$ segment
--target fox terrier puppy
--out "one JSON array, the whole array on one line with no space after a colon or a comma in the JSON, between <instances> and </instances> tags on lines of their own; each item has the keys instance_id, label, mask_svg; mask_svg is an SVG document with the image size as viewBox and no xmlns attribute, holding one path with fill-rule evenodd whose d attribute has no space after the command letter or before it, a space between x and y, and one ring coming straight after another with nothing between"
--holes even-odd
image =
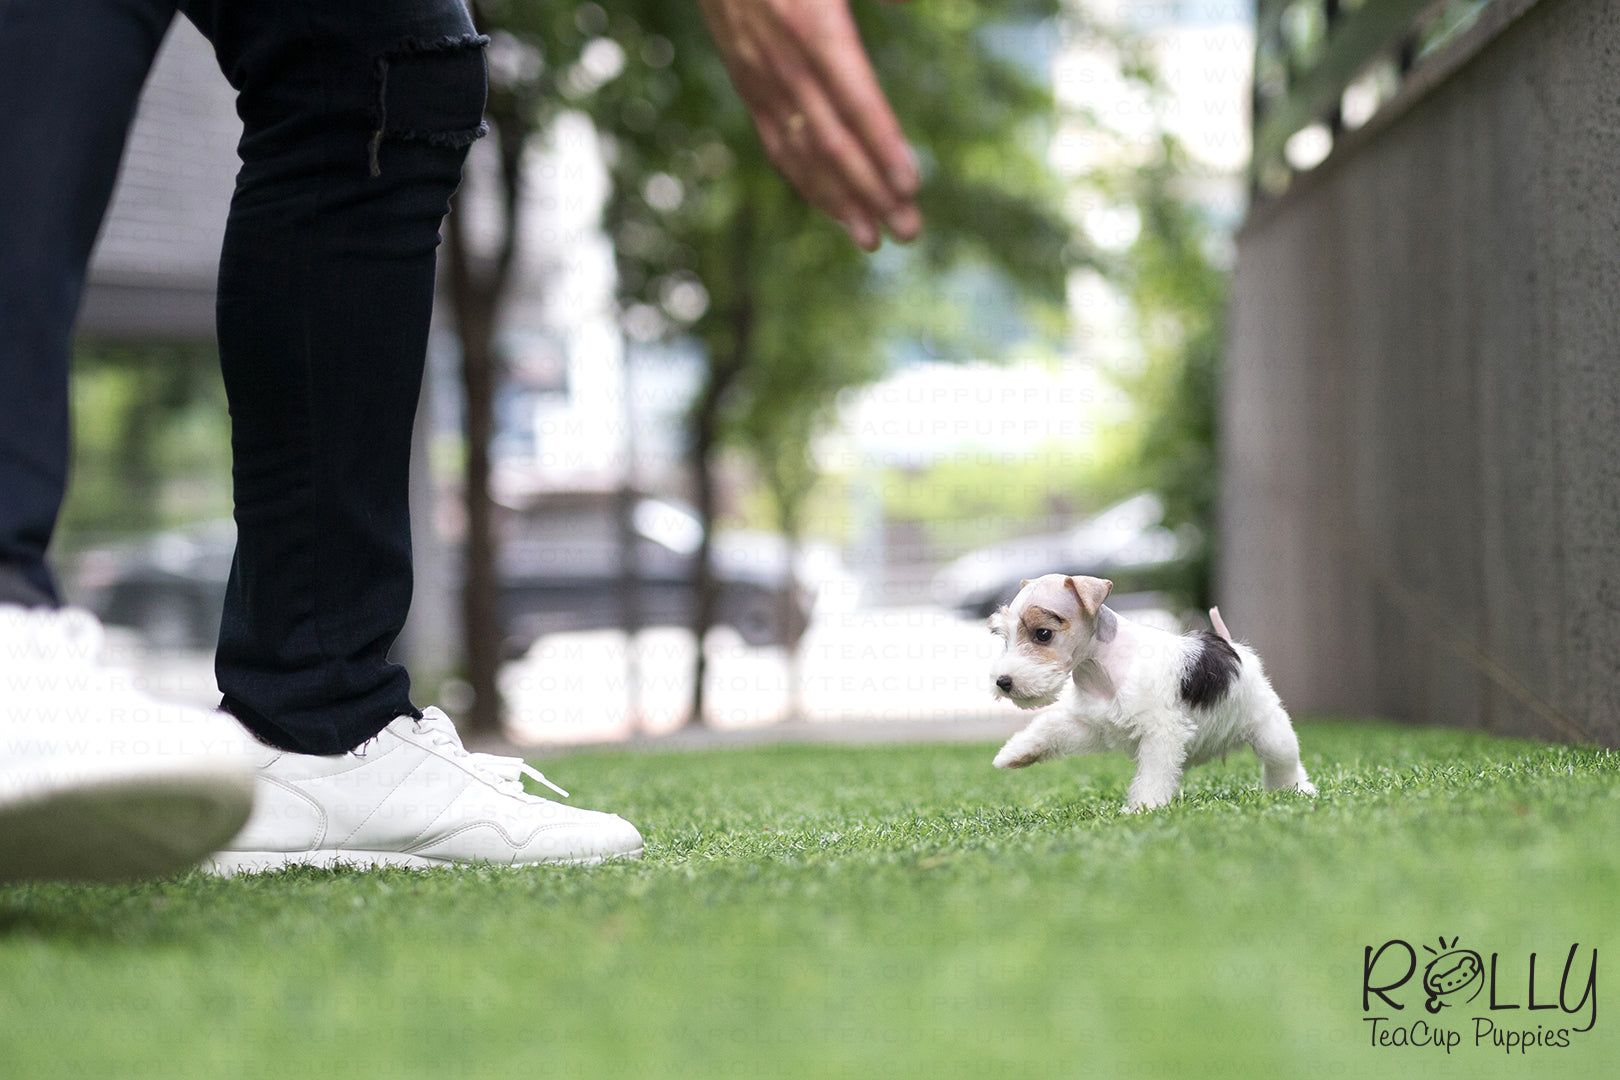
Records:
<instances>
[{"instance_id":1,"label":"fox terrier puppy","mask_svg":"<svg viewBox=\"0 0 1620 1080\"><path fill-rule=\"evenodd\" d=\"M1316 794L1300 761L1298 743L1289 718L1253 650L1232 641L1216 609L1210 612L1216 632L1200 631L1180 636L1129 621L1102 604L1113 586L1109 580L1051 574L1026 582L1011 603L990 617L990 627L1006 644L992 671L996 694L1027 710L1051 705L1005 744L993 761L996 768L1020 768L1066 755L1121 750L1138 763L1124 809L1133 812L1165 805L1178 793L1184 768L1221 756L1240 744L1251 746L1262 765L1265 787ZM1058 701L1070 682L1072 691Z\"/></svg>"}]
</instances>

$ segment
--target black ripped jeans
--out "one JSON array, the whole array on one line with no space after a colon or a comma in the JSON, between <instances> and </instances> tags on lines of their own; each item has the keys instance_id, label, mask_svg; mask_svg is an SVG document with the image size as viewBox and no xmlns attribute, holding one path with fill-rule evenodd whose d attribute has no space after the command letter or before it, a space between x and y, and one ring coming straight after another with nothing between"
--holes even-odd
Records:
<instances>
[{"instance_id":1,"label":"black ripped jeans","mask_svg":"<svg viewBox=\"0 0 1620 1080\"><path fill-rule=\"evenodd\" d=\"M220 261L217 319L219 349L230 406L238 537L215 662L224 707L270 743L305 752L336 753L353 748L412 707L406 672L386 657L405 620L412 586L407 495L409 450L432 303L438 230L470 143L480 132L486 80L481 42L459 0L0 0L0 602L55 603L45 552L62 498L68 458L68 352L88 255L106 206L140 87L177 7L211 40L244 122L238 177Z\"/></svg>"}]
</instances>

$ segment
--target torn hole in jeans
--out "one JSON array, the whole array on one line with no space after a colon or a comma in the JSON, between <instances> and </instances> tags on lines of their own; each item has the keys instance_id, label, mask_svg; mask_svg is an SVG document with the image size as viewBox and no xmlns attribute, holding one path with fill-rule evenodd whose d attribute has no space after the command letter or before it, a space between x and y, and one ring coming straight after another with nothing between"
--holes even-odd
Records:
<instances>
[{"instance_id":1,"label":"torn hole in jeans","mask_svg":"<svg viewBox=\"0 0 1620 1080\"><path fill-rule=\"evenodd\" d=\"M369 172L374 178L381 175L380 153L385 140L419 141L446 147L465 147L488 132L483 116L486 92L486 73L483 49L490 39L482 35L470 34L403 41L377 57L374 72L376 87L375 126L369 145Z\"/></svg>"}]
</instances>

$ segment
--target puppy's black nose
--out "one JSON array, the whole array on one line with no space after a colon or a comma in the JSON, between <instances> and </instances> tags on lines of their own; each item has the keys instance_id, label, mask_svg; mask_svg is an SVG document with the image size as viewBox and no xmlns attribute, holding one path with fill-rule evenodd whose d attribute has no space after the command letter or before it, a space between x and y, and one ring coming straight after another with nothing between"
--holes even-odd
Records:
<instances>
[{"instance_id":1,"label":"puppy's black nose","mask_svg":"<svg viewBox=\"0 0 1620 1080\"><path fill-rule=\"evenodd\" d=\"M996 680L996 684L1002 691L1011 691L1013 684L1013 680L1011 676L1007 675L1002 675Z\"/></svg>"}]
</instances>

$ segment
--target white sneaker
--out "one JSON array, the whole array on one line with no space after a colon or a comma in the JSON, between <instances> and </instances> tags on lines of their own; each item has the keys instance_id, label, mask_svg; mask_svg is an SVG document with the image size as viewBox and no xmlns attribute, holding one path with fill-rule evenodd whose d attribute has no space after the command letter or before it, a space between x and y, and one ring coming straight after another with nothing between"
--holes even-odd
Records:
<instances>
[{"instance_id":1,"label":"white sneaker","mask_svg":"<svg viewBox=\"0 0 1620 1080\"><path fill-rule=\"evenodd\" d=\"M136 690L134 675L100 666L102 627L85 611L0 605L0 882L28 880L120 880L173 873L191 866L229 839L248 817L253 789L250 735L233 719L220 713L159 702Z\"/></svg>"},{"instance_id":2,"label":"white sneaker","mask_svg":"<svg viewBox=\"0 0 1620 1080\"><path fill-rule=\"evenodd\" d=\"M636 828L616 815L578 809L526 793L521 778L525 774L566 796L565 792L518 759L466 751L447 715L430 707L420 720L400 716L360 748L338 756L306 755L264 748L258 763L258 789L254 813L242 833L204 865L219 874L270 870L292 865L426 868L465 863L591 863L642 856L643 840Z\"/></svg>"}]
</instances>

